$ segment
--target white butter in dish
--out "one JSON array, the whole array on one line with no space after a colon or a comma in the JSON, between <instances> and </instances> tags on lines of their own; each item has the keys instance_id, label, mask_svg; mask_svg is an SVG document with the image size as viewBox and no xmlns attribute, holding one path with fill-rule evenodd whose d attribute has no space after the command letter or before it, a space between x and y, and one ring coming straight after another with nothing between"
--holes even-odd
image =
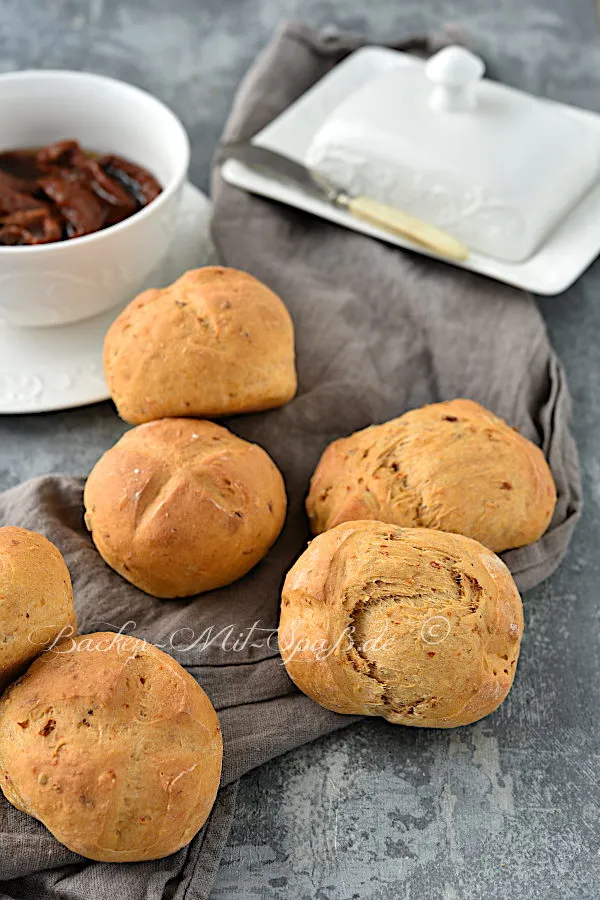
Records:
<instances>
[{"instance_id":1,"label":"white butter in dish","mask_svg":"<svg viewBox=\"0 0 600 900\"><path fill-rule=\"evenodd\" d=\"M600 139L598 131L564 105L541 99L482 78L483 61L461 47L447 47L421 66L396 68L372 78L347 96L327 117L314 135L307 152L306 163L352 193L363 194L403 210L450 232L473 249L496 259L518 263L529 258L600 178Z\"/></svg>"}]
</instances>

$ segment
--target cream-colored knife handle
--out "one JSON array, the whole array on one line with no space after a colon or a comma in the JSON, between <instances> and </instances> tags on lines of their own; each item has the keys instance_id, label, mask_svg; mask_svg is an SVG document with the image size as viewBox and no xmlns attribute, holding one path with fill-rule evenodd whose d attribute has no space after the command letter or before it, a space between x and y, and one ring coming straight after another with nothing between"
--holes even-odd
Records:
<instances>
[{"instance_id":1,"label":"cream-colored knife handle","mask_svg":"<svg viewBox=\"0 0 600 900\"><path fill-rule=\"evenodd\" d=\"M441 256L456 260L466 260L469 255L468 247L442 230L397 209L364 196L348 197L341 195L338 199L337 203L355 216L373 225L398 234L424 247Z\"/></svg>"}]
</instances>

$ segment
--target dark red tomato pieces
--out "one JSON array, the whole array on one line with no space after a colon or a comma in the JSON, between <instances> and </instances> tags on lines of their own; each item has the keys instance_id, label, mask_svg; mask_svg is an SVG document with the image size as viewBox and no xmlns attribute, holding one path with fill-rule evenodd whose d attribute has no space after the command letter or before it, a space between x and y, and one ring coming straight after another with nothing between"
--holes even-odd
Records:
<instances>
[{"instance_id":1,"label":"dark red tomato pieces","mask_svg":"<svg viewBox=\"0 0 600 900\"><path fill-rule=\"evenodd\" d=\"M157 197L163 190L152 174L145 168L116 155L96 156L87 152L74 140L64 140L37 150L13 150L0 153L0 245L31 245L60 241L93 233L130 217Z\"/></svg>"}]
</instances>

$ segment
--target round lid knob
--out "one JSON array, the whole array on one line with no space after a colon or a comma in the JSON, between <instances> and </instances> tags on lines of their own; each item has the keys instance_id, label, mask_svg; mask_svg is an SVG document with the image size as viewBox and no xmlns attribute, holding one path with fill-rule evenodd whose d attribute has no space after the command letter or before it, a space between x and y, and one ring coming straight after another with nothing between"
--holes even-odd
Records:
<instances>
[{"instance_id":1,"label":"round lid knob","mask_svg":"<svg viewBox=\"0 0 600 900\"><path fill-rule=\"evenodd\" d=\"M484 74L485 66L480 57L462 47L456 46L448 46L429 59L425 66L425 74L433 84L430 99L430 108L436 111L449 112L460 112L472 109L476 102L475 86Z\"/></svg>"}]
</instances>

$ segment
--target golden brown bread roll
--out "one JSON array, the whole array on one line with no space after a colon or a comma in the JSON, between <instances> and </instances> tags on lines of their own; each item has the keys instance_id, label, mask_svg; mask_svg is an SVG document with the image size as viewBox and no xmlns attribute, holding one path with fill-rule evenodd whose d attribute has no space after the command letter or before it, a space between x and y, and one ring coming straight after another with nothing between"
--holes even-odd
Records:
<instances>
[{"instance_id":1,"label":"golden brown bread roll","mask_svg":"<svg viewBox=\"0 0 600 900\"><path fill-rule=\"evenodd\" d=\"M70 575L62 556L56 547L42 535L20 528L7 526L0 528L0 691L11 681L65 629L67 634L75 634L77 629Z\"/></svg>"},{"instance_id":2,"label":"golden brown bread roll","mask_svg":"<svg viewBox=\"0 0 600 900\"><path fill-rule=\"evenodd\" d=\"M89 477L84 491L85 522L103 559L126 579L148 593L158 597L183 597L217 588L244 576L267 552L279 534L285 518L286 496L282 475L266 452L259 446L245 441L212 422L189 419L164 419L133 428L99 459Z\"/></svg>"},{"instance_id":3,"label":"golden brown bread roll","mask_svg":"<svg viewBox=\"0 0 600 900\"><path fill-rule=\"evenodd\" d=\"M316 537L286 576L282 597L279 645L289 676L303 692L327 708L337 712L382 716L392 723L428 727L451 727L471 723L492 712L505 698L513 681L523 628L522 602L508 569L497 556L470 538L423 528L406 529L372 520L344 523Z\"/></svg>"},{"instance_id":4,"label":"golden brown bread roll","mask_svg":"<svg viewBox=\"0 0 600 900\"><path fill-rule=\"evenodd\" d=\"M176 661L147 642L114 633L98 633L65 640L36 660L23 677L7 690L0 701L0 784L7 799L17 808L40 820L62 844L81 855L100 861L127 862L160 858L175 852L191 840L204 823L214 803L221 771L222 741L217 716L204 691Z\"/></svg>"},{"instance_id":5,"label":"golden brown bread roll","mask_svg":"<svg viewBox=\"0 0 600 900\"><path fill-rule=\"evenodd\" d=\"M279 297L248 273L224 267L207 267L187 272L165 290L148 290L134 299L118 317L107 333L104 348L104 369L109 390L122 418L136 424L168 416L213 417L264 410L283 405L295 395L297 384L294 357L294 332L291 317Z\"/></svg>"},{"instance_id":6,"label":"golden brown bread roll","mask_svg":"<svg viewBox=\"0 0 600 900\"><path fill-rule=\"evenodd\" d=\"M427 527L470 536L497 553L534 542L542 535L550 523L556 502L556 491L551 472L541 450L493 414L471 400L458 399L417 408L394 420L370 427L334 442L325 450L312 478L306 505L313 533L317 534L347 520L373 519L405 526Z\"/></svg>"}]
</instances>

